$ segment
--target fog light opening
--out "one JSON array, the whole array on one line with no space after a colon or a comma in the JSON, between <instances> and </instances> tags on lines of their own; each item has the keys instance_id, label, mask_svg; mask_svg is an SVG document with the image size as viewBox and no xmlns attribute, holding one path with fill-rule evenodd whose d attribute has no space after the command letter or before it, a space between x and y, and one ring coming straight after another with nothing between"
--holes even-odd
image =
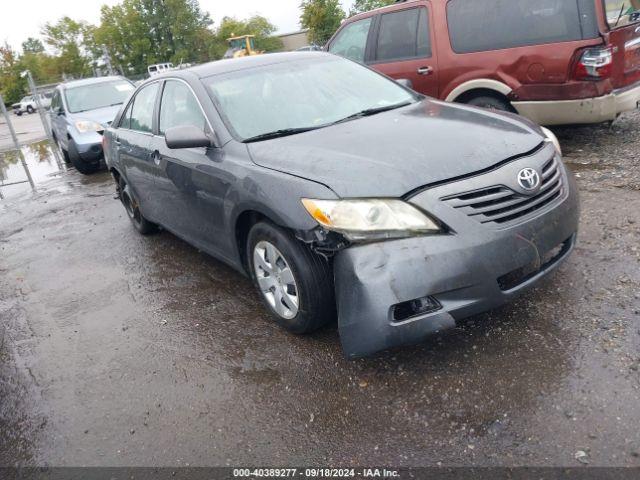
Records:
<instances>
[{"instance_id":1,"label":"fog light opening","mask_svg":"<svg viewBox=\"0 0 640 480\"><path fill-rule=\"evenodd\" d=\"M441 304L433 297L428 296L394 305L392 308L392 314L393 322L396 323L402 322L412 318L425 315L442 309Z\"/></svg>"}]
</instances>

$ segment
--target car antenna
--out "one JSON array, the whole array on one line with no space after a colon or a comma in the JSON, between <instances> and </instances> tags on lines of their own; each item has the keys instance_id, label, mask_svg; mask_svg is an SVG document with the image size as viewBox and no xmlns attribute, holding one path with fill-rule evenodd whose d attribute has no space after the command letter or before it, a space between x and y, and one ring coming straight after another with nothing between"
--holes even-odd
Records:
<instances>
[{"instance_id":1,"label":"car antenna","mask_svg":"<svg viewBox=\"0 0 640 480\"><path fill-rule=\"evenodd\" d=\"M627 1L623 1L620 11L615 24L613 28L617 27L619 22L622 17L626 2Z\"/></svg>"}]
</instances>

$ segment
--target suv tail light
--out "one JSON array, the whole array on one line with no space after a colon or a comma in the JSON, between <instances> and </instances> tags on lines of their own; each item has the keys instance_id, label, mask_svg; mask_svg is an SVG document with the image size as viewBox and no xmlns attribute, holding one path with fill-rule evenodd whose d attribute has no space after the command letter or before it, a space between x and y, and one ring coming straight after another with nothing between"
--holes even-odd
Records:
<instances>
[{"instance_id":1,"label":"suv tail light","mask_svg":"<svg viewBox=\"0 0 640 480\"><path fill-rule=\"evenodd\" d=\"M613 49L610 45L605 47L589 48L578 52L579 58L575 66L574 73L575 80L602 80L607 78L612 74L613 60Z\"/></svg>"}]
</instances>

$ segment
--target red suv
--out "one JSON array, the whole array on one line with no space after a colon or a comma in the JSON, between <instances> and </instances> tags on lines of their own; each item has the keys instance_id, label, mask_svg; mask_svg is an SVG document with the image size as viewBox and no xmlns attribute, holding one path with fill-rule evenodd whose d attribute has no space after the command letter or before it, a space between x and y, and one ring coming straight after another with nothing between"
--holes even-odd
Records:
<instances>
[{"instance_id":1,"label":"red suv","mask_svg":"<svg viewBox=\"0 0 640 480\"><path fill-rule=\"evenodd\" d=\"M326 46L329 51L363 63L393 78L411 80L414 89L424 94L444 100L513 111L545 125L591 123L614 120L620 113L637 108L640 101L640 0L418 0L397 2L393 5L354 16L343 24Z\"/></svg>"}]
</instances>

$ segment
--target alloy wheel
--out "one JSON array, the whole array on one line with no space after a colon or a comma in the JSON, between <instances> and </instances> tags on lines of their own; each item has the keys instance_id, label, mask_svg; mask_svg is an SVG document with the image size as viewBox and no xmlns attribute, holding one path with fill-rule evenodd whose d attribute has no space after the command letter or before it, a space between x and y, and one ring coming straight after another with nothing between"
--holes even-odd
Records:
<instances>
[{"instance_id":1,"label":"alloy wheel","mask_svg":"<svg viewBox=\"0 0 640 480\"><path fill-rule=\"evenodd\" d=\"M296 280L288 263L280 251L272 244L267 241L260 241L255 245L253 253L253 262L255 275L260 289L266 300L281 317L288 319L296 318L299 308L299 295Z\"/></svg>"}]
</instances>

